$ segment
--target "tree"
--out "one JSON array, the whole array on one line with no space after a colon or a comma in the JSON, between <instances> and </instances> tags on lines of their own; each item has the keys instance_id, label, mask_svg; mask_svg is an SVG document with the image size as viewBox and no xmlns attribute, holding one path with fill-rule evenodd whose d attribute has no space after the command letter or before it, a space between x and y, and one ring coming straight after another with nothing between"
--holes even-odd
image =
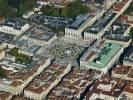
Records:
<instances>
[{"instance_id":1,"label":"tree","mask_svg":"<svg viewBox=\"0 0 133 100\"><path fill-rule=\"evenodd\" d=\"M133 26L130 30L130 33L129 34L133 40Z\"/></svg>"},{"instance_id":2,"label":"tree","mask_svg":"<svg viewBox=\"0 0 133 100\"><path fill-rule=\"evenodd\" d=\"M1 17L5 17L14 16L15 14L12 8L8 5L7 0L0 0L0 15Z\"/></svg>"},{"instance_id":3,"label":"tree","mask_svg":"<svg viewBox=\"0 0 133 100\"><path fill-rule=\"evenodd\" d=\"M36 3L36 0L8 0L9 5L13 8L17 9L16 13L19 17L20 16L28 10L34 9L33 8Z\"/></svg>"},{"instance_id":4,"label":"tree","mask_svg":"<svg viewBox=\"0 0 133 100\"><path fill-rule=\"evenodd\" d=\"M4 78L5 76L4 70L0 67L0 78Z\"/></svg>"},{"instance_id":5,"label":"tree","mask_svg":"<svg viewBox=\"0 0 133 100\"><path fill-rule=\"evenodd\" d=\"M14 47L16 48L10 49L12 50L8 53L13 56L17 56L18 54L18 48Z\"/></svg>"},{"instance_id":6,"label":"tree","mask_svg":"<svg viewBox=\"0 0 133 100\"><path fill-rule=\"evenodd\" d=\"M18 48L14 47L16 48L10 49L12 50L8 53L11 55L15 57L15 61L18 62L22 63L29 64L32 62L32 58L27 55L20 53L18 53Z\"/></svg>"},{"instance_id":7,"label":"tree","mask_svg":"<svg viewBox=\"0 0 133 100\"><path fill-rule=\"evenodd\" d=\"M44 6L43 5L42 10L45 15L52 16L56 16L69 17L73 18L80 14L84 13L88 13L90 10L88 6L82 4L81 0L75 0L77 1L73 2L66 7L62 8L57 8L53 6L55 5L49 6Z\"/></svg>"}]
</instances>

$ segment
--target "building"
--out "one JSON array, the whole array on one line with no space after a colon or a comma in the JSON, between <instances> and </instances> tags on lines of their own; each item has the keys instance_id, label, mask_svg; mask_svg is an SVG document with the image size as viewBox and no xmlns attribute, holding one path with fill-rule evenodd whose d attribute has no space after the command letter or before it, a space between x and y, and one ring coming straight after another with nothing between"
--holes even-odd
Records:
<instances>
[{"instance_id":1,"label":"building","mask_svg":"<svg viewBox=\"0 0 133 100\"><path fill-rule=\"evenodd\" d=\"M124 80L133 80L133 70L132 66L126 66L118 65L114 68L113 68L112 72L112 76L115 77L120 78Z\"/></svg>"},{"instance_id":2,"label":"building","mask_svg":"<svg viewBox=\"0 0 133 100\"><path fill-rule=\"evenodd\" d=\"M104 39L109 42L117 43L123 45L124 47L128 47L130 44L132 40L128 34L129 34L131 26L125 23L119 22L117 21L108 29L109 30L105 32Z\"/></svg>"},{"instance_id":3,"label":"building","mask_svg":"<svg viewBox=\"0 0 133 100\"><path fill-rule=\"evenodd\" d=\"M42 5L55 5L53 6L58 7L62 8L66 6L72 2L76 0L37 0L37 4L38 3Z\"/></svg>"},{"instance_id":4,"label":"building","mask_svg":"<svg viewBox=\"0 0 133 100\"><path fill-rule=\"evenodd\" d=\"M4 32L0 32L0 44L7 43L9 43L13 41L14 39L15 41L16 36L12 34L9 34Z\"/></svg>"},{"instance_id":5,"label":"building","mask_svg":"<svg viewBox=\"0 0 133 100\"><path fill-rule=\"evenodd\" d=\"M129 81L124 88L122 94L119 96L119 100L123 99L124 100L132 100L133 96L133 81Z\"/></svg>"},{"instance_id":6,"label":"building","mask_svg":"<svg viewBox=\"0 0 133 100\"><path fill-rule=\"evenodd\" d=\"M24 96L25 96L31 99L39 100L46 99L47 96L53 88L57 86L61 81L65 75L69 73L71 70L71 64L65 65L61 65L54 63L51 65L45 70L40 74L25 88L24 92Z\"/></svg>"},{"instance_id":7,"label":"building","mask_svg":"<svg viewBox=\"0 0 133 100\"><path fill-rule=\"evenodd\" d=\"M114 4L112 9L116 12L120 13L125 11L130 5L132 2L132 0L120 0L118 1Z\"/></svg>"},{"instance_id":8,"label":"building","mask_svg":"<svg viewBox=\"0 0 133 100\"><path fill-rule=\"evenodd\" d=\"M82 39L83 37L82 33L83 31L84 29L85 31L85 27L86 28L94 23L96 19L97 18L92 15L80 15L78 16L77 16L75 20L74 19L74 23L73 21L72 24L67 26L65 29L65 37L75 38L78 39Z\"/></svg>"},{"instance_id":9,"label":"building","mask_svg":"<svg viewBox=\"0 0 133 100\"><path fill-rule=\"evenodd\" d=\"M49 5L51 3L49 1L51 0L37 0L37 4L38 3L42 5Z\"/></svg>"},{"instance_id":10,"label":"building","mask_svg":"<svg viewBox=\"0 0 133 100\"><path fill-rule=\"evenodd\" d=\"M93 46L88 49L83 55L80 60L80 68L83 69L94 69L99 70L105 73L107 73L110 68L117 62L120 56L123 52L123 47L121 45L114 43L110 43L102 41L100 42L99 40L98 43L97 43Z\"/></svg>"},{"instance_id":11,"label":"building","mask_svg":"<svg viewBox=\"0 0 133 100\"><path fill-rule=\"evenodd\" d=\"M93 25L87 28L84 32L84 38L94 38L94 39L102 37L107 29L115 22L118 17L124 13L129 6L131 4L132 0L125 0L121 1L122 0L118 1L113 5L113 9L112 11L110 10L104 13L104 15L101 19L96 21ZM119 9L118 13L115 8L119 8Z\"/></svg>"},{"instance_id":12,"label":"building","mask_svg":"<svg viewBox=\"0 0 133 100\"><path fill-rule=\"evenodd\" d=\"M47 99L50 100L54 100L52 99L59 100L77 100L81 99L83 93L86 91L87 87L89 87L94 81L96 79L100 78L102 74L100 71L92 70L81 70L76 67L74 67L70 73L64 77L63 81L51 91L51 93L49 94Z\"/></svg>"},{"instance_id":13,"label":"building","mask_svg":"<svg viewBox=\"0 0 133 100\"><path fill-rule=\"evenodd\" d=\"M18 36L19 36L24 32L29 29L30 25L29 24L19 20L19 19L6 18L4 22L0 27L0 32L2 32L12 34Z\"/></svg>"},{"instance_id":14,"label":"building","mask_svg":"<svg viewBox=\"0 0 133 100\"><path fill-rule=\"evenodd\" d=\"M50 31L52 30L50 30L45 27L40 25L41 26L36 26L31 29L27 32L27 34L22 37L23 39L28 41L29 43L33 43L38 45L42 45L42 46L46 44L50 44L51 42L57 38L56 35L57 34Z\"/></svg>"},{"instance_id":15,"label":"building","mask_svg":"<svg viewBox=\"0 0 133 100\"><path fill-rule=\"evenodd\" d=\"M111 25L109 24L114 22L112 21L115 17L116 15L117 14L113 12L109 10L110 11L108 11L103 14L103 17L96 21L93 25L88 27L84 32L84 39L86 40L90 38L93 39L97 39L103 36L104 35L104 31L102 30L108 29L106 28L110 26Z\"/></svg>"},{"instance_id":16,"label":"building","mask_svg":"<svg viewBox=\"0 0 133 100\"><path fill-rule=\"evenodd\" d=\"M32 57L33 56L35 55L37 51L42 47L38 45L32 45L28 47L24 47L18 50L18 52Z\"/></svg>"},{"instance_id":17,"label":"building","mask_svg":"<svg viewBox=\"0 0 133 100\"><path fill-rule=\"evenodd\" d=\"M114 5L116 3L117 0L103 0L104 4L103 5L105 9L108 9L113 6L112 5ZM99 0L97 0L98 2ZM101 1L101 0L100 1Z\"/></svg>"},{"instance_id":18,"label":"building","mask_svg":"<svg viewBox=\"0 0 133 100\"><path fill-rule=\"evenodd\" d=\"M103 77L101 78L103 79L96 80L96 81L92 86L88 92L87 91L86 98L84 99L89 100L98 100L96 99L100 100L98 99L102 100L100 99L105 100L120 100L118 99L120 95L122 92L121 90L123 89L126 83L125 81L117 78L109 77L107 75Z\"/></svg>"},{"instance_id":19,"label":"building","mask_svg":"<svg viewBox=\"0 0 133 100\"><path fill-rule=\"evenodd\" d=\"M34 13L33 11L29 11L23 14L23 18L27 19L31 17Z\"/></svg>"},{"instance_id":20,"label":"building","mask_svg":"<svg viewBox=\"0 0 133 100\"><path fill-rule=\"evenodd\" d=\"M0 100L11 100L13 96L14 95L9 94L11 93L4 92L0 92Z\"/></svg>"},{"instance_id":21,"label":"building","mask_svg":"<svg viewBox=\"0 0 133 100\"><path fill-rule=\"evenodd\" d=\"M0 60L1 60L5 57L5 53L4 49L0 49Z\"/></svg>"},{"instance_id":22,"label":"building","mask_svg":"<svg viewBox=\"0 0 133 100\"><path fill-rule=\"evenodd\" d=\"M24 66L24 65L13 62L11 61L13 60L11 60L6 57L4 57L6 58L0 61L0 66L1 70L5 71L4 72L4 76L6 77L2 78L1 77L0 84L0 91L4 91L12 94L15 95L21 94L26 86L39 74L51 63L49 58L48 60L47 58L39 61L35 64L32 63L32 65L27 67Z\"/></svg>"}]
</instances>

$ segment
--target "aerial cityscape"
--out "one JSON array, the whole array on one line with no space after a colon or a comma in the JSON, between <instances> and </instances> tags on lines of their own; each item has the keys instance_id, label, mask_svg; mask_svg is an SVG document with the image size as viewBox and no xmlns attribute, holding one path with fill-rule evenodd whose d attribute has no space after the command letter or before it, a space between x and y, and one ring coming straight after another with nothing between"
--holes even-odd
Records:
<instances>
[{"instance_id":1,"label":"aerial cityscape","mask_svg":"<svg viewBox=\"0 0 133 100\"><path fill-rule=\"evenodd\" d=\"M0 0L0 100L133 100L133 0Z\"/></svg>"}]
</instances>

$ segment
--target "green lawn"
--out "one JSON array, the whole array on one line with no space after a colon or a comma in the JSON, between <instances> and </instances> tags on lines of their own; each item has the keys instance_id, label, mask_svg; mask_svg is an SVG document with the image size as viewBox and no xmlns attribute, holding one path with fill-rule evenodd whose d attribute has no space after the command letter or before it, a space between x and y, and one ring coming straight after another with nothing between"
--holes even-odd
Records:
<instances>
[{"instance_id":1,"label":"green lawn","mask_svg":"<svg viewBox=\"0 0 133 100\"><path fill-rule=\"evenodd\" d=\"M130 6L126 11L125 13L129 15L132 15L133 17L133 6Z\"/></svg>"},{"instance_id":2,"label":"green lawn","mask_svg":"<svg viewBox=\"0 0 133 100\"><path fill-rule=\"evenodd\" d=\"M21 63L24 64L22 63L26 64L30 64L32 62L32 58L27 55L20 53L18 53L18 48L14 48L10 50L12 51L9 52L10 55L15 56L16 63L17 62Z\"/></svg>"}]
</instances>

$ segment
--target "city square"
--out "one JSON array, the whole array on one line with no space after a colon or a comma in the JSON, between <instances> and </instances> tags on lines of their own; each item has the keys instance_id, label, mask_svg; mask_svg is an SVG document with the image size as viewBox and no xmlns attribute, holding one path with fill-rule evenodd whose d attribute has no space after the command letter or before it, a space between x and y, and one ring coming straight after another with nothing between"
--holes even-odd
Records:
<instances>
[{"instance_id":1,"label":"city square","mask_svg":"<svg viewBox=\"0 0 133 100\"><path fill-rule=\"evenodd\" d=\"M57 40L50 46L48 50L51 57L54 57L56 60L61 61L65 61L66 60L70 62L71 61L75 61L79 56L84 49L84 47L73 43L68 43L67 41L67 43L64 41L60 39L61 40Z\"/></svg>"}]
</instances>

